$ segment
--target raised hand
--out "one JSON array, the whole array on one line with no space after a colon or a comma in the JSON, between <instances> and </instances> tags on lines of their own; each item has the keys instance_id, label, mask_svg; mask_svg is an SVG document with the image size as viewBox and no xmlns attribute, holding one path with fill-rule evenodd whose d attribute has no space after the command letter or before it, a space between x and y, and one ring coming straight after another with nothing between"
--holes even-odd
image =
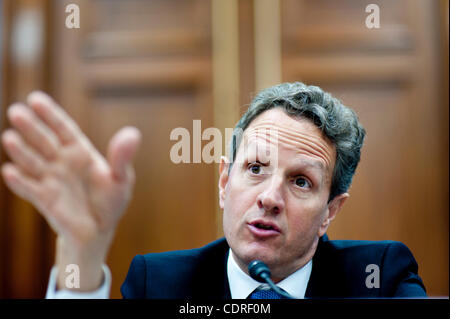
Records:
<instances>
[{"instance_id":1,"label":"raised hand","mask_svg":"<svg viewBox=\"0 0 450 319\"><path fill-rule=\"evenodd\" d=\"M2 174L8 187L19 196L31 202L39 211L58 235L57 252L57 264L60 270L70 263L77 263L80 267L80 290L85 291L96 289L101 283L101 265L105 259L118 222L123 214L130 199L135 179L132 161L141 139L139 131L133 127L125 127L118 131L110 141L106 159L98 152L72 119L49 96L42 92L32 92L27 99L28 105L16 103L9 108L7 114L13 128L2 133L2 144L13 162L2 165ZM63 271L59 271L58 287L63 287Z\"/></svg>"}]
</instances>

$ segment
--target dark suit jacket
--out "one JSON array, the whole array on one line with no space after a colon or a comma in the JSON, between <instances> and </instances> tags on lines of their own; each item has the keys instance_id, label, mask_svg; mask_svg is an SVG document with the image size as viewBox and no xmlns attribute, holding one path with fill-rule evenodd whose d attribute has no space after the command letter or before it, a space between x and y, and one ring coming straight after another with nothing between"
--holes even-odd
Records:
<instances>
[{"instance_id":1,"label":"dark suit jacket","mask_svg":"<svg viewBox=\"0 0 450 319\"><path fill-rule=\"evenodd\" d=\"M426 297L425 288L417 273L418 266L410 250L403 243L392 241L369 241L329 240L325 234L319 241L317 250L313 258L313 266L311 275L304 298L366 298L389 297ZM227 261L229 246L223 237L201 248L187 250L139 255L133 259L126 279L121 288L123 298L191 299L227 299L231 298L227 275ZM379 288L367 288L365 279L372 274L373 270L366 272L366 267L372 263L379 267Z\"/></svg>"}]
</instances>

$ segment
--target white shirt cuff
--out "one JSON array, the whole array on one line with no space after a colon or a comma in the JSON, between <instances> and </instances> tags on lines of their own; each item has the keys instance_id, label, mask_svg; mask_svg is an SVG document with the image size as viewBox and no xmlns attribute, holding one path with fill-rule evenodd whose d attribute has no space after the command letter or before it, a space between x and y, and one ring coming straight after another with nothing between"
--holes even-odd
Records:
<instances>
[{"instance_id":1,"label":"white shirt cuff","mask_svg":"<svg viewBox=\"0 0 450 319\"><path fill-rule=\"evenodd\" d=\"M49 282L47 289L46 295L45 299L108 299L110 291L111 283L111 273L107 265L103 264L102 266L103 272L104 277L103 282L100 288L94 291L90 292L79 292L72 290L62 289L64 290L56 290L57 280L58 271L57 266L53 266L51 270Z\"/></svg>"}]
</instances>

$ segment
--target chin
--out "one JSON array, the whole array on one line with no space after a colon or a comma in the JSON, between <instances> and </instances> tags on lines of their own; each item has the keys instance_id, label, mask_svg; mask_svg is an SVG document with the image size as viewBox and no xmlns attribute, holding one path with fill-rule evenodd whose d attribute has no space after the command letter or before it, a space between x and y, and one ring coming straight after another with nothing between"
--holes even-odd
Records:
<instances>
[{"instance_id":1,"label":"chin","mask_svg":"<svg viewBox=\"0 0 450 319\"><path fill-rule=\"evenodd\" d=\"M254 260L259 260L265 263L270 266L274 264L279 258L278 254L277 254L276 250L266 247L259 245L256 243L253 245L248 243L243 250L244 251L240 250L237 252L241 254L240 258L247 264Z\"/></svg>"}]
</instances>

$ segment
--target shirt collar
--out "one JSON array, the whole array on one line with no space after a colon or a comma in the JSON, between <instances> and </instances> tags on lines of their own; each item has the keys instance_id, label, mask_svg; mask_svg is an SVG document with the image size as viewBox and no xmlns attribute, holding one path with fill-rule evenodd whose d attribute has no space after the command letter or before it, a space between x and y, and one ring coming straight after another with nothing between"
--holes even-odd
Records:
<instances>
[{"instance_id":1,"label":"shirt collar","mask_svg":"<svg viewBox=\"0 0 450 319\"><path fill-rule=\"evenodd\" d=\"M230 289L232 299L246 299L255 289L261 285L261 283L255 280L245 273L237 264L231 249L229 251L227 265L227 273ZM312 270L312 258L307 264L277 284L277 285L296 298L300 299L304 298L307 286Z\"/></svg>"}]
</instances>

